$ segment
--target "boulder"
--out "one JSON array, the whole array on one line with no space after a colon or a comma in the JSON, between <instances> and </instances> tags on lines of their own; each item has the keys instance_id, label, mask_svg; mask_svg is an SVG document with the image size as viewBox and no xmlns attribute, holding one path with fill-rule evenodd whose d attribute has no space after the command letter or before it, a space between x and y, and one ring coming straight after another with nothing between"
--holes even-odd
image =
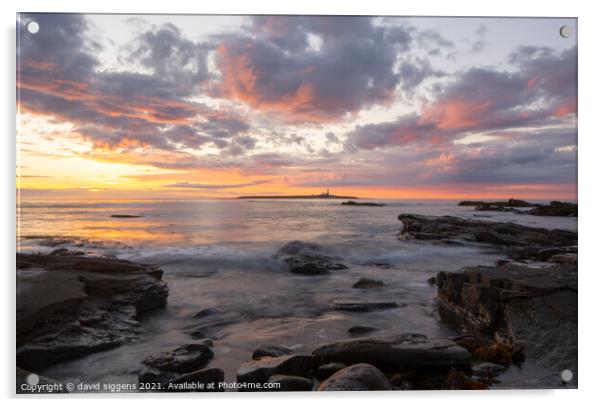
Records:
<instances>
[{"instance_id":1,"label":"boulder","mask_svg":"<svg viewBox=\"0 0 602 407\"><path fill-rule=\"evenodd\" d=\"M408 333L399 335L384 337L369 337L336 341L322 346L314 350L313 354L324 362L337 362L349 365L359 363L367 363L382 368L396 368L400 366L410 367L445 368L453 366L463 367L470 365L471 357L469 352L450 339L438 338L428 338L424 335Z\"/></svg>"},{"instance_id":2,"label":"boulder","mask_svg":"<svg viewBox=\"0 0 602 407\"><path fill-rule=\"evenodd\" d=\"M397 303L393 301L373 301L361 300L343 299L333 300L333 305L334 309L342 311L359 312L365 312L390 308L394 308L399 307Z\"/></svg>"},{"instance_id":3,"label":"boulder","mask_svg":"<svg viewBox=\"0 0 602 407\"><path fill-rule=\"evenodd\" d=\"M314 373L315 377L321 380L326 379L331 376L338 371L348 366L342 363L338 363L328 363L320 366L316 368Z\"/></svg>"},{"instance_id":4,"label":"boulder","mask_svg":"<svg viewBox=\"0 0 602 407\"><path fill-rule=\"evenodd\" d=\"M252 357L253 360L257 360L267 356L270 357L275 357L293 354L295 352L291 349L283 346L271 344L262 344L253 352Z\"/></svg>"},{"instance_id":5,"label":"boulder","mask_svg":"<svg viewBox=\"0 0 602 407\"><path fill-rule=\"evenodd\" d=\"M144 383L166 383L175 379L180 375L193 372L199 370L204 367L213 356L213 352L206 346L202 344L193 343L181 346L171 351L163 352L159 352L149 356L142 361L143 366L139 373L139 382Z\"/></svg>"},{"instance_id":6,"label":"boulder","mask_svg":"<svg viewBox=\"0 0 602 407\"><path fill-rule=\"evenodd\" d=\"M392 390L391 386L385 375L376 367L366 363L359 363L342 369L320 384L317 391L359 391Z\"/></svg>"},{"instance_id":7,"label":"boulder","mask_svg":"<svg viewBox=\"0 0 602 407\"><path fill-rule=\"evenodd\" d=\"M363 289L378 288L384 286L384 284L382 281L368 278L361 278L355 283L354 283L352 287L358 289Z\"/></svg>"},{"instance_id":8,"label":"boulder","mask_svg":"<svg viewBox=\"0 0 602 407\"><path fill-rule=\"evenodd\" d=\"M277 375L290 375L311 378L315 362L314 356L310 355L287 355L276 357L264 357L258 360L253 360L242 364L237 373L237 381L240 383L266 383L270 376Z\"/></svg>"},{"instance_id":9,"label":"boulder","mask_svg":"<svg viewBox=\"0 0 602 407\"><path fill-rule=\"evenodd\" d=\"M337 258L329 255L325 253L325 248L317 244L300 241L290 241L277 251L276 257L281 259L288 265L290 272L295 274L310 275L320 275L327 274L332 270L347 269L346 265L336 262Z\"/></svg>"},{"instance_id":10,"label":"boulder","mask_svg":"<svg viewBox=\"0 0 602 407\"><path fill-rule=\"evenodd\" d=\"M267 382L270 383L277 383L279 387L273 387L268 390L275 391L311 391L313 388L313 381L309 379L304 377L287 375L281 375L279 374L270 376Z\"/></svg>"}]
</instances>

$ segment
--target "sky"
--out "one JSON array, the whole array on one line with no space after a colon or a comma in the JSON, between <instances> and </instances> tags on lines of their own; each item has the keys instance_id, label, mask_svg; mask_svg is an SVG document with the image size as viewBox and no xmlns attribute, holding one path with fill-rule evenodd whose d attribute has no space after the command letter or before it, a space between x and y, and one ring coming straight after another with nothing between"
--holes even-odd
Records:
<instances>
[{"instance_id":1,"label":"sky","mask_svg":"<svg viewBox=\"0 0 602 407\"><path fill-rule=\"evenodd\" d=\"M17 183L20 199L45 200L173 199L230 198L242 195L318 194L329 188L332 194L384 199L442 199L487 198L576 199L577 153L577 28L575 19L390 17L19 14L17 22L17 154ZM27 31L26 23L36 21L41 29L33 35ZM569 26L573 34L568 39L558 35L561 26Z\"/></svg>"}]
</instances>

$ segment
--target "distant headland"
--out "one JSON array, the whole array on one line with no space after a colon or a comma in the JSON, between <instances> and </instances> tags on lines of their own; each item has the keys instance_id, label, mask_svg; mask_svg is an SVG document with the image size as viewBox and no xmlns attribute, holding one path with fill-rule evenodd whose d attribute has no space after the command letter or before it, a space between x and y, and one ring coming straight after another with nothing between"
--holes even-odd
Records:
<instances>
[{"instance_id":1,"label":"distant headland","mask_svg":"<svg viewBox=\"0 0 602 407\"><path fill-rule=\"evenodd\" d=\"M241 196L235 199L360 199L352 196L345 196L331 195L329 189L325 190L327 191L317 195L271 195L249 196Z\"/></svg>"}]
</instances>

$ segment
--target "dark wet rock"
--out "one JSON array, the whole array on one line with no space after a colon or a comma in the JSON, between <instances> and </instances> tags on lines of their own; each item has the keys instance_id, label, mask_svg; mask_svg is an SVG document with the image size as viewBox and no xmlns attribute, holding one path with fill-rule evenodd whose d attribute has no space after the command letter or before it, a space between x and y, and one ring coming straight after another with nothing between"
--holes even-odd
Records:
<instances>
[{"instance_id":1,"label":"dark wet rock","mask_svg":"<svg viewBox=\"0 0 602 407\"><path fill-rule=\"evenodd\" d=\"M539 204L532 203L525 201L517 199L510 199L507 201L497 201L493 202L481 201L461 201L457 206L483 206L485 205L503 207L537 207Z\"/></svg>"},{"instance_id":2,"label":"dark wet rock","mask_svg":"<svg viewBox=\"0 0 602 407\"><path fill-rule=\"evenodd\" d=\"M113 214L109 216L113 218L140 218L143 216L139 215L121 214Z\"/></svg>"},{"instance_id":3,"label":"dark wet rock","mask_svg":"<svg viewBox=\"0 0 602 407\"><path fill-rule=\"evenodd\" d=\"M436 280L436 276L428 278L427 283L428 281L428 284L432 285L436 284L437 278Z\"/></svg>"},{"instance_id":4,"label":"dark wet rock","mask_svg":"<svg viewBox=\"0 0 602 407\"><path fill-rule=\"evenodd\" d=\"M320 384L317 391L346 391L391 390L392 388L385 375L376 367L366 363L359 363L345 368L339 371Z\"/></svg>"},{"instance_id":5,"label":"dark wet rock","mask_svg":"<svg viewBox=\"0 0 602 407\"><path fill-rule=\"evenodd\" d=\"M313 388L313 381L309 379L304 377L287 375L281 375L279 374L270 376L267 382L270 383L278 383L279 387L270 389L270 391L311 391Z\"/></svg>"},{"instance_id":6,"label":"dark wet rock","mask_svg":"<svg viewBox=\"0 0 602 407\"><path fill-rule=\"evenodd\" d=\"M213 356L213 352L206 345L195 343L191 343L179 347L171 351L157 353L149 356L142 361L143 366L139 373L139 383L166 383L176 379L179 375L190 373L202 369L209 361Z\"/></svg>"},{"instance_id":7,"label":"dark wet rock","mask_svg":"<svg viewBox=\"0 0 602 407\"><path fill-rule=\"evenodd\" d=\"M240 383L264 383L268 380L270 376L277 375L290 375L311 378L315 364L315 357L311 355L286 355L277 357L264 357L258 360L254 360L243 363L237 372L237 381Z\"/></svg>"},{"instance_id":8,"label":"dark wet rock","mask_svg":"<svg viewBox=\"0 0 602 407\"><path fill-rule=\"evenodd\" d=\"M378 207L382 207L386 205L380 203L366 202L346 201L347 202L342 202L341 205L348 206L359 206Z\"/></svg>"},{"instance_id":9,"label":"dark wet rock","mask_svg":"<svg viewBox=\"0 0 602 407\"><path fill-rule=\"evenodd\" d=\"M224 382L224 374L223 370L216 368L209 368L191 372L181 375L165 384L164 387L165 391L172 392L220 392L225 390L219 387L219 383Z\"/></svg>"},{"instance_id":10,"label":"dark wet rock","mask_svg":"<svg viewBox=\"0 0 602 407\"><path fill-rule=\"evenodd\" d=\"M337 258L329 255L325 253L325 248L317 244L300 241L291 241L286 244L280 249L276 255L287 263L291 272L296 274L311 275L320 275L327 274L332 270L347 269L345 265L337 262Z\"/></svg>"},{"instance_id":11,"label":"dark wet rock","mask_svg":"<svg viewBox=\"0 0 602 407\"><path fill-rule=\"evenodd\" d=\"M208 338L203 338L194 343L196 343L209 347L213 347L214 344L212 340Z\"/></svg>"},{"instance_id":12,"label":"dark wet rock","mask_svg":"<svg viewBox=\"0 0 602 407\"><path fill-rule=\"evenodd\" d=\"M70 393L63 384L50 378L40 375L34 373L18 367L16 369L16 394L29 394L52 393ZM33 374L37 378L39 387L30 387L30 383L27 379Z\"/></svg>"},{"instance_id":13,"label":"dark wet rock","mask_svg":"<svg viewBox=\"0 0 602 407\"><path fill-rule=\"evenodd\" d=\"M435 368L445 368L453 366L469 366L472 357L469 352L451 340L442 338L428 338L424 335L410 333L385 337L370 337L336 341L322 346L314 350L313 354L323 362L337 362L349 365L357 363L368 363L381 368L395 368L401 366L409 367L413 366Z\"/></svg>"},{"instance_id":14,"label":"dark wet rock","mask_svg":"<svg viewBox=\"0 0 602 407\"><path fill-rule=\"evenodd\" d=\"M511 263L500 267L469 267L457 272L443 272L438 275L438 297L441 315L445 317L452 316L491 338L490 343L482 343L482 338L464 339L462 344L480 359L499 363L520 362L525 355L550 368L558 370L569 369L576 371L577 355L577 266L572 264L558 264L547 267L535 268Z\"/></svg>"},{"instance_id":15,"label":"dark wet rock","mask_svg":"<svg viewBox=\"0 0 602 407\"><path fill-rule=\"evenodd\" d=\"M350 328L349 327L348 332L353 335L360 335L372 332L377 330L377 328L369 326L354 326Z\"/></svg>"},{"instance_id":16,"label":"dark wet rock","mask_svg":"<svg viewBox=\"0 0 602 407\"><path fill-rule=\"evenodd\" d=\"M254 351L252 355L252 359L255 360L259 359L263 357L275 357L293 354L295 352L291 349L283 346L272 344L262 344Z\"/></svg>"},{"instance_id":17,"label":"dark wet rock","mask_svg":"<svg viewBox=\"0 0 602 407\"><path fill-rule=\"evenodd\" d=\"M206 338L206 335L203 329L197 328L195 329L191 329L186 332L194 339L202 339Z\"/></svg>"},{"instance_id":18,"label":"dark wet rock","mask_svg":"<svg viewBox=\"0 0 602 407\"><path fill-rule=\"evenodd\" d=\"M563 264L571 264L576 265L578 262L578 255L575 253L569 253L565 254L557 254L552 256L547 260L554 263Z\"/></svg>"},{"instance_id":19,"label":"dark wet rock","mask_svg":"<svg viewBox=\"0 0 602 407\"><path fill-rule=\"evenodd\" d=\"M194 314L193 318L205 318L205 317L217 315L222 313L222 309L215 307L209 307L211 308L206 308Z\"/></svg>"},{"instance_id":20,"label":"dark wet rock","mask_svg":"<svg viewBox=\"0 0 602 407\"><path fill-rule=\"evenodd\" d=\"M365 312L384 309L391 308L395 308L400 305L393 301L370 301L362 300L342 299L332 301L334 309L342 311L361 312Z\"/></svg>"},{"instance_id":21,"label":"dark wet rock","mask_svg":"<svg viewBox=\"0 0 602 407\"><path fill-rule=\"evenodd\" d=\"M577 246L572 245L570 246L545 247L537 246L513 247L509 252L509 257L515 261L538 261L547 262L551 261L552 257L558 254L577 254Z\"/></svg>"},{"instance_id":22,"label":"dark wet rock","mask_svg":"<svg viewBox=\"0 0 602 407\"><path fill-rule=\"evenodd\" d=\"M67 360L115 347L138 338L141 331L138 319L148 312L165 307L168 294L167 284L162 280L162 270L154 267L112 258L75 255L62 252L56 255L28 254L17 254L17 271L20 283L17 301L17 360L19 365L25 368L36 370Z\"/></svg>"},{"instance_id":23,"label":"dark wet rock","mask_svg":"<svg viewBox=\"0 0 602 407\"><path fill-rule=\"evenodd\" d=\"M574 203L562 202L557 201L553 201L548 205L542 205L535 208L527 212L532 215L539 216L565 216L574 217L578 216L578 205Z\"/></svg>"},{"instance_id":24,"label":"dark wet rock","mask_svg":"<svg viewBox=\"0 0 602 407\"><path fill-rule=\"evenodd\" d=\"M533 228L512 223L471 220L448 216L441 217L409 214L401 214L398 218L402 223L402 228L400 232L400 239L435 240L458 239L469 241L503 246L523 248L528 246L541 249L546 248L571 246L577 244L577 233L563 230L550 230L542 228Z\"/></svg>"},{"instance_id":25,"label":"dark wet rock","mask_svg":"<svg viewBox=\"0 0 602 407\"><path fill-rule=\"evenodd\" d=\"M351 287L358 289L362 289L379 288L385 285L382 281L368 278L361 278Z\"/></svg>"},{"instance_id":26,"label":"dark wet rock","mask_svg":"<svg viewBox=\"0 0 602 407\"><path fill-rule=\"evenodd\" d=\"M316 368L314 373L315 377L321 380L324 380L331 376L338 371L348 366L342 363L328 363L320 366Z\"/></svg>"},{"instance_id":27,"label":"dark wet rock","mask_svg":"<svg viewBox=\"0 0 602 407\"><path fill-rule=\"evenodd\" d=\"M522 363L525 359L524 351L524 347L518 343L511 337L504 337L498 336L493 339L485 337L481 335L464 335L454 339L455 342L469 351L476 360L485 361L503 365L518 364Z\"/></svg>"}]
</instances>

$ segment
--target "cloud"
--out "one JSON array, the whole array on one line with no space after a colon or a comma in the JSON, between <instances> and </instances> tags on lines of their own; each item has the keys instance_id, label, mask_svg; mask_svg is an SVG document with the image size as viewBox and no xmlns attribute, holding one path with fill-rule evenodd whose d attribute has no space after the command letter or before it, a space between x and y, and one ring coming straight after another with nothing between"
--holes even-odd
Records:
<instances>
[{"instance_id":1,"label":"cloud","mask_svg":"<svg viewBox=\"0 0 602 407\"><path fill-rule=\"evenodd\" d=\"M331 17L279 16L253 18L252 35L242 33L225 36L218 48L217 64L224 77L216 92L223 97L239 100L256 110L280 114L283 120L291 123L312 122L316 123L340 120L347 114L353 114L366 107L390 103L393 99L396 87L401 84L409 88L420 82L420 77L427 75L426 65L412 69L407 62L402 73L394 72L398 53L407 50L411 41L411 35L401 26L390 28L373 24L371 18L359 17ZM404 77L404 73L408 75L407 83Z\"/></svg>"},{"instance_id":2,"label":"cloud","mask_svg":"<svg viewBox=\"0 0 602 407\"><path fill-rule=\"evenodd\" d=\"M254 181L254 182L235 184L207 184L195 183L183 182L164 185L165 187L174 188L196 189L211 190L229 189L249 187L264 184L269 181Z\"/></svg>"},{"instance_id":3,"label":"cloud","mask_svg":"<svg viewBox=\"0 0 602 407\"><path fill-rule=\"evenodd\" d=\"M347 134L346 147L348 151L417 143L435 143L448 142L470 132L480 132L556 123L564 117L575 113L576 91L576 48L558 54L544 48L520 48L510 58L512 64L516 67L516 71L503 71L490 68L472 68L458 75L456 79L448 84L435 96L435 100L425 104L420 113L401 116L396 121L358 126Z\"/></svg>"},{"instance_id":4,"label":"cloud","mask_svg":"<svg viewBox=\"0 0 602 407\"><path fill-rule=\"evenodd\" d=\"M111 72L99 69L100 65L95 56L100 46L88 37L89 24L84 16L76 14L28 14L22 16L19 27L22 43L19 49L19 102L23 111L51 116L59 120L74 123L76 132L92 143L95 148L115 149L154 148L173 150L182 147L196 149L207 144L222 150L228 148L232 143L252 149L249 139L240 138L249 130L249 125L244 117L232 111L216 110L203 104L191 101L190 97L202 91L212 77L207 68L207 54L210 48L207 43L196 43L185 38L180 30L171 23L142 33L129 46L130 53L125 60L143 65L150 73L128 72ZM44 31L37 35L28 35L24 23L29 17L39 22ZM237 138L238 142L231 142L231 138Z\"/></svg>"}]
</instances>

